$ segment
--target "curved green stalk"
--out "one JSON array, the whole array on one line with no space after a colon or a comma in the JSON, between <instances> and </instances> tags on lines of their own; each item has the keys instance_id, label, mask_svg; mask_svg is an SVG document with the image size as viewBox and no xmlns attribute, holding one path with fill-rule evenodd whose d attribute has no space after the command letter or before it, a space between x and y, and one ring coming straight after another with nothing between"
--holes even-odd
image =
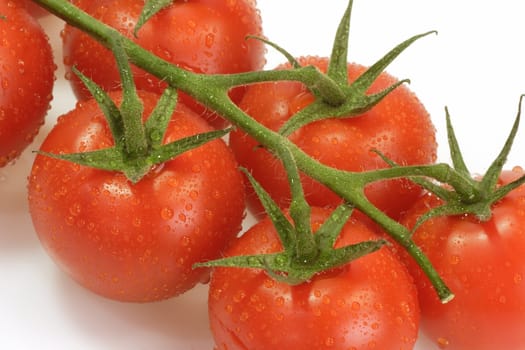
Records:
<instances>
[{"instance_id":1,"label":"curved green stalk","mask_svg":"<svg viewBox=\"0 0 525 350\"><path fill-rule=\"evenodd\" d=\"M233 86L265 81L288 80L300 81L309 86L318 83L320 71L312 67L278 71L267 71L226 75L206 75L193 73L179 68L141 48L130 40L122 37L122 45L131 62L162 79L172 86L185 92L226 118L252 136L262 145L269 149L281 149L285 147L290 150L297 163L298 168L306 174L331 188L348 202L368 215L380 225L397 241L405 248L422 268L432 282L442 301L447 302L454 296L432 266L429 260L410 238L408 230L387 216L369 202L361 191L355 189L362 189L369 182L376 181L381 178L409 176L437 176L455 179L461 183L454 171L441 165L422 167L403 167L387 169L374 173L356 173L339 171L321 164L306 154L294 144L280 134L266 128L251 118L234 104L228 97L228 90ZM112 38L116 35L121 35L115 30L94 19L65 0L33 0L74 26L89 34L104 45L111 47ZM327 102L331 96L322 96Z\"/></svg>"}]
</instances>

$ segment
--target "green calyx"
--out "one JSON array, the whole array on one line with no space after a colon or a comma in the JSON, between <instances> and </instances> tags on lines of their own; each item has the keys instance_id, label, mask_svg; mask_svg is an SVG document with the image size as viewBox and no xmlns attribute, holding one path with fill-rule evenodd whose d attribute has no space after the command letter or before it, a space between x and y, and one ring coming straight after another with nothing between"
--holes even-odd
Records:
<instances>
[{"instance_id":1,"label":"green calyx","mask_svg":"<svg viewBox=\"0 0 525 350\"><path fill-rule=\"evenodd\" d=\"M120 42L115 38L113 49L121 77L123 88L123 98L120 108L114 103L106 92L79 71L74 68L74 71L88 88L99 105L105 116L113 137L115 145L110 148L88 152L65 154L55 154L39 151L40 154L54 158L65 160L82 165L109 171L122 172L133 183L137 183L150 171L152 167L167 161L183 153L227 134L230 129L213 131L188 137L166 144L162 144L167 128L177 104L177 91L169 86L160 97L158 103L145 123L143 121L143 105L137 94L127 57Z\"/></svg>"},{"instance_id":2,"label":"green calyx","mask_svg":"<svg viewBox=\"0 0 525 350\"><path fill-rule=\"evenodd\" d=\"M314 102L297 113L284 124L279 131L285 137L301 127L312 122L329 118L347 118L359 115L371 109L391 92L401 85L410 81L402 80L377 93L369 95L367 91L380 74L406 49L417 40L435 32L433 31L413 36L395 47L370 67L357 79L352 83L348 84L348 56L350 21L354 1L350 0L346 10L339 24L335 38L326 75L308 84L310 91L317 97ZM300 67L299 63L288 53L278 46L270 44L284 54L295 69Z\"/></svg>"},{"instance_id":3,"label":"green calyx","mask_svg":"<svg viewBox=\"0 0 525 350\"><path fill-rule=\"evenodd\" d=\"M157 13L163 9L171 5L175 0L146 0L144 7L134 29L134 36L136 37L138 36L138 32L143 25L152 17Z\"/></svg>"},{"instance_id":4,"label":"green calyx","mask_svg":"<svg viewBox=\"0 0 525 350\"><path fill-rule=\"evenodd\" d=\"M235 256L197 264L194 267L219 267L256 268L265 270L275 280L293 285L299 284L310 280L314 276L324 271L342 266L358 258L380 249L387 242L383 240L377 240L365 241L340 248L334 248L335 243L344 226L352 214L353 208L347 204L343 204L336 208L316 232L312 232L310 220L310 208L305 199L296 164L292 153L284 146L279 153L287 172L292 194L292 199L289 211L291 221L259 183L246 170L245 172L275 228L283 247L283 251L272 254L264 254L245 256Z\"/></svg>"},{"instance_id":5,"label":"green calyx","mask_svg":"<svg viewBox=\"0 0 525 350\"><path fill-rule=\"evenodd\" d=\"M503 186L498 186L498 181L511 149L519 127L523 100L525 95L521 95L519 102L518 112L511 130L503 147L498 155L481 178L474 178L466 165L453 127L448 109L446 109L446 119L448 140L452 162L449 180L446 187L420 177L411 177L409 178L443 200L444 204L429 211L418 220L412 230L413 233L421 224L430 219L439 216L471 214L483 222L490 219L492 215L492 206L516 188L525 183L525 175L512 182ZM390 160L383 156L384 160L394 167L398 166Z\"/></svg>"}]
</instances>

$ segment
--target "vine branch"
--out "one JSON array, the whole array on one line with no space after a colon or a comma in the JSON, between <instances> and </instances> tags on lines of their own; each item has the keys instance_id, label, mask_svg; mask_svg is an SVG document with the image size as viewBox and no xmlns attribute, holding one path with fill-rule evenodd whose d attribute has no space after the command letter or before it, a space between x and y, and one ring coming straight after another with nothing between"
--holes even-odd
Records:
<instances>
[{"instance_id":1,"label":"vine branch","mask_svg":"<svg viewBox=\"0 0 525 350\"><path fill-rule=\"evenodd\" d=\"M229 99L228 92L231 87L267 81L299 81L310 87L319 82L321 73L315 67L302 67L285 70L265 71L235 74L209 75L195 73L184 70L160 58L144 49L112 28L98 21L66 0L32 0L71 25L80 29L108 48L112 49L112 41L117 37L130 61L168 83L169 85L185 92L255 138L260 144L269 149L278 149L287 148L296 160L297 166L302 172L324 184L375 221L410 253L432 282L441 300L446 303L453 298L453 294L439 276L426 256L412 240L408 230L403 226L390 218L369 202L362 190L368 183L382 179L411 176L424 176L443 181L453 181L461 186L466 185L459 174L453 169L443 164L415 167L396 167L365 173L342 171L324 165L309 156L287 138L263 126L240 109ZM319 96L329 101L331 96ZM322 80L326 83L326 76L321 76Z\"/></svg>"}]
</instances>

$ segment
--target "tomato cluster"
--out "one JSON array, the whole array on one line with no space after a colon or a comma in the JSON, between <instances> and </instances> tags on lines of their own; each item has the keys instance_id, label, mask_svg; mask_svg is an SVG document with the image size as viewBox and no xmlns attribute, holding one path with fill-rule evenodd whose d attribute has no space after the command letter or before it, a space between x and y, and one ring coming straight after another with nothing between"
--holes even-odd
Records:
<instances>
[{"instance_id":1,"label":"tomato cluster","mask_svg":"<svg viewBox=\"0 0 525 350\"><path fill-rule=\"evenodd\" d=\"M382 179L358 189L370 204L407 233L371 253L318 273L308 280L287 284L286 272L245 266L195 267L198 263L241 256L271 256L287 249L268 207L254 187L258 183L286 214L295 201L291 183L298 179L311 212L307 221L314 235L345 200L329 186L302 172L299 179L291 178L278 151L264 146L254 131L235 127L228 138L212 140L164 161L159 150L228 126L231 115L218 115L186 91L179 91L176 106L169 112L165 130L151 127L168 84L130 56L130 70L135 91L122 83L123 71L110 48L68 23L63 30L63 61L69 83L79 101L73 110L59 117L41 146L28 177L28 201L32 222L42 245L58 266L84 287L107 298L129 302L150 302L180 295L200 283L209 283L208 305L210 324L217 350L286 348L291 349L413 349L421 332L443 348L451 350L519 349L525 347L525 337L520 330L525 319L525 191L522 168L501 172L496 190L515 183L513 190L490 204L490 216L482 217L470 212L435 217L425 216L447 203L438 186L412 176ZM139 0L75 0L73 4L141 48L186 71L210 76L258 72L265 66L265 40L260 16L254 0L177 0L158 11L135 31L146 2ZM350 173L360 173L406 166L434 166L437 155L436 131L427 110L411 90L386 72L380 72L365 93L371 96L395 86L385 97L356 114L317 119L282 137L317 164ZM28 1L6 1L0 4L0 34L0 167L14 161L37 133L51 104L55 65L47 37L35 18L49 14ZM232 87L226 93L239 111L261 128L279 133L289 120L323 98L311 85L288 78ZM366 241L380 241L388 234L368 217L363 205L342 226L333 251ZM416 243L456 297L444 305L426 271L405 251L407 241ZM310 67L331 78L331 57L299 57L275 68L274 72ZM343 90L367 74L369 67L347 62L344 79ZM142 177L130 179L118 166L137 166L145 159L152 164ZM140 107L140 125L130 125L125 117L134 91ZM144 133L144 147L131 147L125 130L132 127ZM246 210L255 216L257 223L242 233ZM297 269L308 268L309 260L292 262ZM124 155L119 158L103 152L109 148ZM87 159L97 159L96 166L89 166ZM72 154L77 163L65 159ZM85 82L90 79L100 90ZM243 178L240 166L249 174Z\"/></svg>"}]
</instances>

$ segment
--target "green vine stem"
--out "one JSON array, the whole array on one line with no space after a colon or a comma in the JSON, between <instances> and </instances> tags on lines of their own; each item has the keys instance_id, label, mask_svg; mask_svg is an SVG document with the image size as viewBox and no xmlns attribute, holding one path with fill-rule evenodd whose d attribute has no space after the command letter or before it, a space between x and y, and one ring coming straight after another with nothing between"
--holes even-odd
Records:
<instances>
[{"instance_id":1,"label":"green vine stem","mask_svg":"<svg viewBox=\"0 0 525 350\"><path fill-rule=\"evenodd\" d=\"M418 167L395 167L372 172L358 173L337 170L326 166L313 159L285 137L262 126L237 107L228 97L228 91L231 87L267 81L288 80L303 82L308 88L316 85L320 80L327 81L315 67L303 67L295 69L275 71L265 71L226 75L206 75L193 73L179 68L163 60L138 46L112 28L98 21L65 0L33 0L70 24L85 32L104 45L110 48L114 36L119 34L124 49L131 62L164 80L170 85L187 93L203 104L212 109L255 138L260 144L269 149L289 148L301 171L329 187L350 203L373 219L407 250L431 280L439 297L444 303L450 301L454 296L436 271L426 256L411 239L409 231L403 226L391 219L369 202L363 193L363 189L368 183L388 178L416 176L425 176L447 183L453 183L470 191L475 190L452 168L443 164ZM332 96L328 94L320 97L329 103ZM323 91L339 91L339 85L331 89L323 89ZM341 105L341 111L349 106ZM336 101L340 96L335 96Z\"/></svg>"}]
</instances>

